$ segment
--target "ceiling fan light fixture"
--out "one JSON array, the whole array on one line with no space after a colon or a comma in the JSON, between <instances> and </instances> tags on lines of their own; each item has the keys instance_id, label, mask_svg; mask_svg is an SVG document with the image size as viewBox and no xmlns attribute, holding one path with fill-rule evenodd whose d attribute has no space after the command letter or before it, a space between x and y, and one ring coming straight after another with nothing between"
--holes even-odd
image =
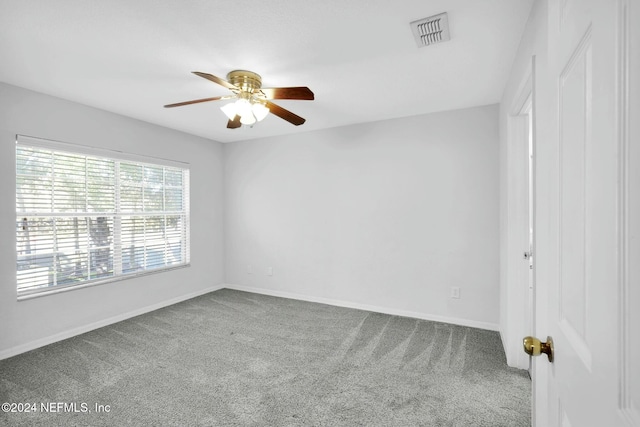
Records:
<instances>
[{"instance_id":1,"label":"ceiling fan light fixture","mask_svg":"<svg viewBox=\"0 0 640 427\"><path fill-rule=\"evenodd\" d=\"M227 74L227 80L210 74L193 70L193 74L229 89L234 95L205 98L164 105L165 109L219 100L230 99L236 99L220 108L228 119L227 128L236 129L244 125L253 126L256 122L261 121L270 113L296 126L304 124L305 119L274 103L270 100L286 99L295 100L314 100L314 93L307 87L300 86L291 87L262 88L261 78L258 74L245 70L234 70Z\"/></svg>"}]
</instances>

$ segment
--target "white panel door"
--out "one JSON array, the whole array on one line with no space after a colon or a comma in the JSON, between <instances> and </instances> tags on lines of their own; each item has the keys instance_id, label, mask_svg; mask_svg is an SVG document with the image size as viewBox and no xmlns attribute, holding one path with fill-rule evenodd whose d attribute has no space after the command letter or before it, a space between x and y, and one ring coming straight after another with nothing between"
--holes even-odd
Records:
<instances>
[{"instance_id":1,"label":"white panel door","mask_svg":"<svg viewBox=\"0 0 640 427\"><path fill-rule=\"evenodd\" d=\"M631 28L630 22L638 23L638 1L632 0L550 0L548 4L548 74L545 79L546 130L538 145L546 144L544 156L540 155L538 175L545 174L537 195L546 201L538 213L538 229L543 236L538 245L538 265L538 284L546 287L545 300L537 306L536 319L543 318L536 330L552 336L555 348L555 361L551 364L539 357L535 359L534 390L537 384L534 419L538 427L638 426L639 393L638 313L638 275L628 262L630 253L637 250L637 234L634 242L632 227L637 227L637 205L633 213L633 200L637 200L639 182L632 182L629 177L638 176L631 164L638 148L637 128L631 128L630 114L634 114L637 124L637 92L629 91L629 82L638 83L639 63L631 61L638 48L637 30ZM628 141L634 130L636 139L632 148Z\"/></svg>"}]
</instances>

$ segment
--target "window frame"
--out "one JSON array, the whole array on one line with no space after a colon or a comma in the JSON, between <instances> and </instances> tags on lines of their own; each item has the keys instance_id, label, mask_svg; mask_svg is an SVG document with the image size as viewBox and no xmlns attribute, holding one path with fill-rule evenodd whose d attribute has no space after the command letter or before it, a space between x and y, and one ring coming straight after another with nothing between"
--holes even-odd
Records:
<instances>
[{"instance_id":1,"label":"window frame","mask_svg":"<svg viewBox=\"0 0 640 427\"><path fill-rule=\"evenodd\" d=\"M93 279L83 280L78 283L43 286L39 288L19 289L18 272L18 232L15 233L15 258L16 278L15 282L18 301L78 289L180 269L190 266L190 248L191 244L190 225L190 164L185 162L106 149L17 134L15 144L14 171L16 198L16 221L21 217L39 217L88 218L92 215L82 215L90 212L69 211L67 215L55 212L19 212L17 203L18 189L18 150L20 146L74 155L95 157L115 162L114 173L115 204L112 211L102 212L98 216L114 217L111 235L113 250L112 260L114 265L112 275ZM182 170L182 191L183 207L179 214L184 220L182 231L184 239L183 259L180 263L151 268L146 267L142 270L124 272L121 259L116 262L118 254L122 258L123 246L121 231L121 220L127 217L150 217L154 215L174 216L176 211L168 211L164 205L162 211L150 212L126 212L121 210L120 203L121 199L120 192L123 186L119 173L121 163L132 163L143 166L162 168L176 168ZM168 184L163 181L162 187L165 192Z\"/></svg>"}]
</instances>

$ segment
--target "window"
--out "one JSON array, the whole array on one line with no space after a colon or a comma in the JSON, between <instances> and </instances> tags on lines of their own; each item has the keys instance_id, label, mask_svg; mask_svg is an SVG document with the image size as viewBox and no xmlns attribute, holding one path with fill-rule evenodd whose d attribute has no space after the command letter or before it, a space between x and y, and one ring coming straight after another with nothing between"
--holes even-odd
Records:
<instances>
[{"instance_id":1,"label":"window","mask_svg":"<svg viewBox=\"0 0 640 427\"><path fill-rule=\"evenodd\" d=\"M189 171L184 164L168 161L156 165L157 160L124 155L112 158L115 153L98 151L89 148L19 136L16 148L16 213L17 287L18 297L46 293L60 289L105 282L127 276L189 265Z\"/></svg>"}]
</instances>

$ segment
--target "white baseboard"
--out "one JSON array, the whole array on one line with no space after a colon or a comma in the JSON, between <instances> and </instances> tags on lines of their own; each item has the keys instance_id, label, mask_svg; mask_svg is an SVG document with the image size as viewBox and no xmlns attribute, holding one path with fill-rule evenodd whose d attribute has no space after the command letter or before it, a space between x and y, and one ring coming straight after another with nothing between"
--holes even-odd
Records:
<instances>
[{"instance_id":1,"label":"white baseboard","mask_svg":"<svg viewBox=\"0 0 640 427\"><path fill-rule=\"evenodd\" d=\"M156 310L224 288L226 285L216 285L204 289L144 307L128 312L62 332L10 348L6 350L0 351L0 360L5 359L47 345L103 327L112 324L152 311Z\"/></svg>"},{"instance_id":2,"label":"white baseboard","mask_svg":"<svg viewBox=\"0 0 640 427\"><path fill-rule=\"evenodd\" d=\"M212 292L225 288L254 293L337 306L387 314L433 321L471 327L488 330L499 331L499 325L487 322L442 316L370 305L312 296L289 292L231 284L222 284L213 286L191 293L157 303L115 316L65 331L4 350L0 352L0 360L5 359L29 351L106 326L152 311Z\"/></svg>"},{"instance_id":3,"label":"white baseboard","mask_svg":"<svg viewBox=\"0 0 640 427\"><path fill-rule=\"evenodd\" d=\"M224 284L224 288L266 295L286 298L319 303L374 312L439 322L471 327L494 331L499 331L499 325L494 323L477 321L474 320L434 315L426 313L401 310L391 308L350 302L306 295L289 292L231 284Z\"/></svg>"}]
</instances>

